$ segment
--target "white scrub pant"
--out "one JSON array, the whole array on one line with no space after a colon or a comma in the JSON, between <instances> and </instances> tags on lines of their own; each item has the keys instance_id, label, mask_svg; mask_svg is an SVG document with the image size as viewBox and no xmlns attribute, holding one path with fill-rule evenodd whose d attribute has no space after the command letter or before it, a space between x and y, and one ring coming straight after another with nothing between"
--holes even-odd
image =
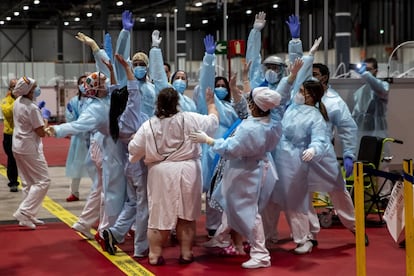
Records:
<instances>
[{"instance_id":1,"label":"white scrub pant","mask_svg":"<svg viewBox=\"0 0 414 276\"><path fill-rule=\"evenodd\" d=\"M14 153L14 155L18 169L19 175L22 181L23 193L23 199L19 206L18 211L27 216L32 217L36 217L43 200L45 198L51 182L48 171L48 166L43 153L39 154L24 154Z\"/></svg>"}]
</instances>

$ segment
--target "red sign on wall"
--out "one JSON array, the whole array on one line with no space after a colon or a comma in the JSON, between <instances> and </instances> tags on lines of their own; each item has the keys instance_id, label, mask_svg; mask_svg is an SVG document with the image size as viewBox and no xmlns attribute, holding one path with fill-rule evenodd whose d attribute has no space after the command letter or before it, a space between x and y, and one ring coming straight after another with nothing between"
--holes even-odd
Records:
<instances>
[{"instance_id":1,"label":"red sign on wall","mask_svg":"<svg viewBox=\"0 0 414 276\"><path fill-rule=\"evenodd\" d=\"M245 41L243 40L230 40L228 43L228 57L231 58L237 56L245 56Z\"/></svg>"}]
</instances>

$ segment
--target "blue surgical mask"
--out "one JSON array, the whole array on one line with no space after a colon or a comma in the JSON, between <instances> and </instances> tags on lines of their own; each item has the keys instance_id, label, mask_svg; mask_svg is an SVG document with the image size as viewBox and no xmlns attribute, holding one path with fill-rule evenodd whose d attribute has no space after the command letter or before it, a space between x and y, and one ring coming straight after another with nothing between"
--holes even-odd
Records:
<instances>
[{"instance_id":1,"label":"blue surgical mask","mask_svg":"<svg viewBox=\"0 0 414 276\"><path fill-rule=\"evenodd\" d=\"M144 78L147 72L147 67L143 66L136 66L134 69L134 76L139 80Z\"/></svg>"},{"instance_id":2,"label":"blue surgical mask","mask_svg":"<svg viewBox=\"0 0 414 276\"><path fill-rule=\"evenodd\" d=\"M175 90L181 94L183 94L187 86L186 82L184 80L178 79L176 80L174 80L173 84L172 84Z\"/></svg>"},{"instance_id":3,"label":"blue surgical mask","mask_svg":"<svg viewBox=\"0 0 414 276\"><path fill-rule=\"evenodd\" d=\"M227 88L223 87L216 87L215 89L214 87L214 92L217 97L221 100L223 100L228 94Z\"/></svg>"},{"instance_id":4,"label":"blue surgical mask","mask_svg":"<svg viewBox=\"0 0 414 276\"><path fill-rule=\"evenodd\" d=\"M84 95L86 92L85 86L82 84L81 83L78 87L80 92Z\"/></svg>"},{"instance_id":5,"label":"blue surgical mask","mask_svg":"<svg viewBox=\"0 0 414 276\"><path fill-rule=\"evenodd\" d=\"M271 84L275 84L279 82L281 78L281 73L277 73L274 71L270 69L268 69L265 74L265 78L268 83Z\"/></svg>"},{"instance_id":6,"label":"blue surgical mask","mask_svg":"<svg viewBox=\"0 0 414 276\"><path fill-rule=\"evenodd\" d=\"M35 90L34 88L34 97L36 98L40 96L41 92L41 91L39 86L36 86Z\"/></svg>"}]
</instances>

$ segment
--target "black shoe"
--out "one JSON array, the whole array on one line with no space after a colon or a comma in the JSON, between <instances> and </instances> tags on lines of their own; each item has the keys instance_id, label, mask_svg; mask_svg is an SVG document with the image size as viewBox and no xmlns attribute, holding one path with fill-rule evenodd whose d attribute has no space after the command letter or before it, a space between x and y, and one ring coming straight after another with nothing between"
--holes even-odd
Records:
<instances>
[{"instance_id":1,"label":"black shoe","mask_svg":"<svg viewBox=\"0 0 414 276\"><path fill-rule=\"evenodd\" d=\"M315 239L311 239L313 240L310 240L314 247L318 246L318 241Z\"/></svg>"},{"instance_id":2,"label":"black shoe","mask_svg":"<svg viewBox=\"0 0 414 276\"><path fill-rule=\"evenodd\" d=\"M107 251L110 255L115 255L116 251L116 247L115 245L117 242L113 236L112 232L108 229L104 229L102 233L103 235L104 241L105 239L105 244Z\"/></svg>"},{"instance_id":3,"label":"black shoe","mask_svg":"<svg viewBox=\"0 0 414 276\"><path fill-rule=\"evenodd\" d=\"M213 238L216 232L216 230L212 229L208 229L208 238L211 238L209 239Z\"/></svg>"},{"instance_id":4,"label":"black shoe","mask_svg":"<svg viewBox=\"0 0 414 276\"><path fill-rule=\"evenodd\" d=\"M10 186L10 192L18 192L18 187L16 186Z\"/></svg>"},{"instance_id":5,"label":"black shoe","mask_svg":"<svg viewBox=\"0 0 414 276\"><path fill-rule=\"evenodd\" d=\"M185 265L194 262L195 259L193 255L191 255L190 259L185 259L181 256L183 255L180 255L179 260L179 264Z\"/></svg>"}]
</instances>

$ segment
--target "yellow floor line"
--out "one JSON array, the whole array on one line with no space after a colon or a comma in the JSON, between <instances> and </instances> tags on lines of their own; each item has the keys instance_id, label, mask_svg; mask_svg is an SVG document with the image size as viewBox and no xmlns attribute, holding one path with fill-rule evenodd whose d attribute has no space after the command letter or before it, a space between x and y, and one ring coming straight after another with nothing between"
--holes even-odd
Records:
<instances>
[{"instance_id":1,"label":"yellow floor line","mask_svg":"<svg viewBox=\"0 0 414 276\"><path fill-rule=\"evenodd\" d=\"M150 276L154 275L144 267L137 262L127 254L118 248L116 255L111 255L108 253L102 251L100 245L94 240L88 240L88 243L92 246L103 255L116 266L127 275L135 275ZM76 216L53 200L50 197L46 196L43 202L42 206L52 214L63 222L70 227L78 220L77 216ZM7 178L6 170L4 166L0 165L0 174ZM92 230L94 235L97 231ZM77 233L82 237L82 234Z\"/></svg>"}]
</instances>

